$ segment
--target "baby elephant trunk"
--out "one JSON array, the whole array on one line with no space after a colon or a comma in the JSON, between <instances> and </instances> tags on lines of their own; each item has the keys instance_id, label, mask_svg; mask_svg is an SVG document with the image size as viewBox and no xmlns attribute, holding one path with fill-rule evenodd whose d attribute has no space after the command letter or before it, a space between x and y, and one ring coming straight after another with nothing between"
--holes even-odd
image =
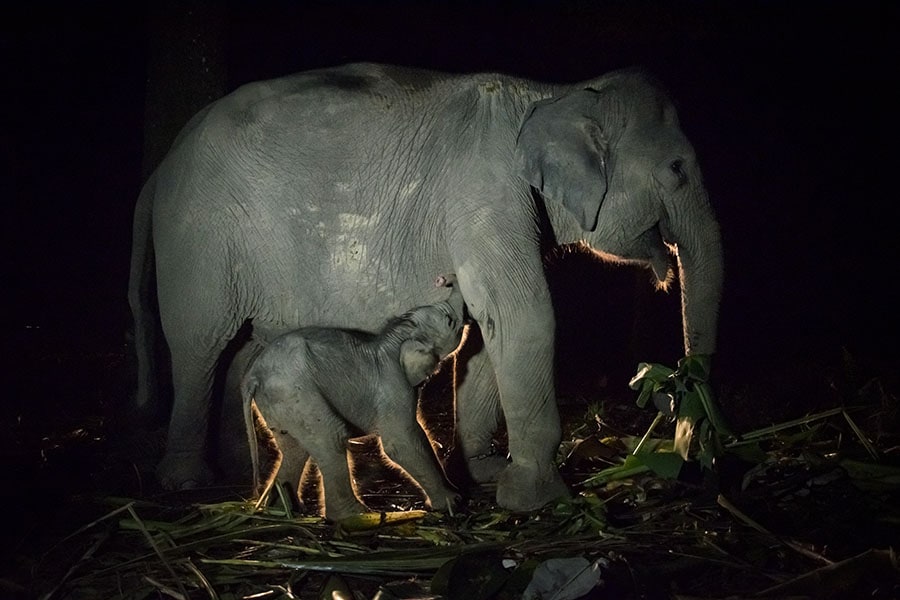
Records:
<instances>
[{"instance_id":1,"label":"baby elephant trunk","mask_svg":"<svg viewBox=\"0 0 900 600\"><path fill-rule=\"evenodd\" d=\"M437 277L434 283L435 287L441 287L450 288L451 292L449 297L446 301L461 321L465 317L464 312L464 300L458 285L456 276L453 272L445 275L441 275Z\"/></svg>"}]
</instances>

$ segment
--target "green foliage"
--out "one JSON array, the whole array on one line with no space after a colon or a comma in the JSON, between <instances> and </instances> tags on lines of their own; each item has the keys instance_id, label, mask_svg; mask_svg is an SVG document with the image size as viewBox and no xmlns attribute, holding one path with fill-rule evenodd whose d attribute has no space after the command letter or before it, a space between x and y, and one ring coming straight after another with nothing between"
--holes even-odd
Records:
<instances>
[{"instance_id":1,"label":"green foliage","mask_svg":"<svg viewBox=\"0 0 900 600\"><path fill-rule=\"evenodd\" d=\"M676 370L657 364L641 363L636 374L629 383L630 388L640 392L636 403L643 408L654 395L667 397L676 421L676 431L674 439L674 450L684 461L691 458L692 444L696 441L699 447L698 459L704 468L712 468L713 462L723 451L723 437L734 437L714 399L711 387L708 382L710 369L710 357L706 355L692 355L681 359ZM648 463L651 469L661 475L676 473L675 461L668 457L664 461L652 460L657 462L656 468Z\"/></svg>"},{"instance_id":2,"label":"green foliage","mask_svg":"<svg viewBox=\"0 0 900 600\"><path fill-rule=\"evenodd\" d=\"M637 405L646 409L651 402L661 410L647 432L623 463L597 472L583 482L586 486L596 486L650 472L663 478L677 479L686 460L696 458L704 468L711 469L717 457L723 455L725 439L734 437L715 401L708 381L710 365L709 357L705 355L691 355L680 360L676 369L655 363L639 363L637 372L628 385L638 392ZM662 407L666 407L676 422L675 436L669 447L651 444L651 435L666 413ZM745 447L741 452L748 454Z\"/></svg>"}]
</instances>

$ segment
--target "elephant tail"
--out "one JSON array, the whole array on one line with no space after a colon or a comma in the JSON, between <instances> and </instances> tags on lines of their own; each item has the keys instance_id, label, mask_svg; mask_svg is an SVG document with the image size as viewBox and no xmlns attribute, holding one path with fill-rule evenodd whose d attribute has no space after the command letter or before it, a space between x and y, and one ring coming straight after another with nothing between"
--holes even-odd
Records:
<instances>
[{"instance_id":1,"label":"elephant tail","mask_svg":"<svg viewBox=\"0 0 900 600\"><path fill-rule=\"evenodd\" d=\"M140 193L134 212L132 248L128 290L128 300L133 318L133 342L137 371L137 388L134 400L137 415L150 419L160 416L161 408L158 395L158 372L156 362L156 354L157 332L160 326L156 308L156 296L154 258L154 252L152 240L152 217L156 183L155 175L151 175Z\"/></svg>"},{"instance_id":2,"label":"elephant tail","mask_svg":"<svg viewBox=\"0 0 900 600\"><path fill-rule=\"evenodd\" d=\"M259 486L260 479L259 458L258 441L256 433L256 426L253 415L253 410L252 406L259 387L259 383L257 379L253 377L249 377L241 384L241 389L243 412L244 419L251 459L252 471L252 492L255 496L260 493Z\"/></svg>"}]
</instances>

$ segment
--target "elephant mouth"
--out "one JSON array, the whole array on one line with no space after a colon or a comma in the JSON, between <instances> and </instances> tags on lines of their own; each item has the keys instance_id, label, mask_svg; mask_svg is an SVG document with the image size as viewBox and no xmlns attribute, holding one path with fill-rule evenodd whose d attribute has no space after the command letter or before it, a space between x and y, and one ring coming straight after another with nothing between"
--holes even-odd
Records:
<instances>
[{"instance_id":1,"label":"elephant mouth","mask_svg":"<svg viewBox=\"0 0 900 600\"><path fill-rule=\"evenodd\" d=\"M657 223L643 233L640 239L645 247L647 254L646 259L652 269L656 282L656 288L666 291L674 278L674 271L671 258L675 251L674 245L666 242L663 232L663 227L661 223Z\"/></svg>"}]
</instances>

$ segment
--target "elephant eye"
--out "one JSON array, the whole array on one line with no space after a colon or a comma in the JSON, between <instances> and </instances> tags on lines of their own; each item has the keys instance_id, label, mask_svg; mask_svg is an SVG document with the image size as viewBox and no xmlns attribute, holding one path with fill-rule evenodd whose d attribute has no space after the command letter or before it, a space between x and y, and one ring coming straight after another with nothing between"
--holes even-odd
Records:
<instances>
[{"instance_id":1,"label":"elephant eye","mask_svg":"<svg viewBox=\"0 0 900 600\"><path fill-rule=\"evenodd\" d=\"M453 328L454 324L454 320L452 316L451 315L447 315L447 325L449 328Z\"/></svg>"},{"instance_id":2,"label":"elephant eye","mask_svg":"<svg viewBox=\"0 0 900 600\"><path fill-rule=\"evenodd\" d=\"M673 174L675 174L678 179L682 181L686 180L686 175L683 169L683 159L676 159L670 163L669 167Z\"/></svg>"}]
</instances>

